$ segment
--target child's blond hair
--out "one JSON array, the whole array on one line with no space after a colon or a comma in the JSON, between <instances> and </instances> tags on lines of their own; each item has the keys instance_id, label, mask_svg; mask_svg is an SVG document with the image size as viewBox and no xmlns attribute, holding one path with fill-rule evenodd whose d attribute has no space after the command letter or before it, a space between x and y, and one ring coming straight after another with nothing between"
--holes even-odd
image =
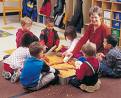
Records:
<instances>
[{"instance_id":1,"label":"child's blond hair","mask_svg":"<svg viewBox=\"0 0 121 98\"><path fill-rule=\"evenodd\" d=\"M31 26L32 24L32 20L28 17L24 17L22 18L21 19L21 26L28 25L26 26Z\"/></svg>"},{"instance_id":2,"label":"child's blond hair","mask_svg":"<svg viewBox=\"0 0 121 98\"><path fill-rule=\"evenodd\" d=\"M95 56L96 54L96 44L95 44L91 42L87 42L87 43L83 45L82 50L85 54L87 56Z\"/></svg>"}]
</instances>

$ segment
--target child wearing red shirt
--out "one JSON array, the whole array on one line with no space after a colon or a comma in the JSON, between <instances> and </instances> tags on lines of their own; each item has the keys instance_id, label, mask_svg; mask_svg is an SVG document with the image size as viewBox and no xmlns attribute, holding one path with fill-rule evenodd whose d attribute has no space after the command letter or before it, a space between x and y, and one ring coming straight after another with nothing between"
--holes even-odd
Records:
<instances>
[{"instance_id":1,"label":"child wearing red shirt","mask_svg":"<svg viewBox=\"0 0 121 98\"><path fill-rule=\"evenodd\" d=\"M55 50L58 46L60 41L57 31L53 29L55 28L53 28L54 26L54 20L51 18L47 18L46 21L46 28L41 31L40 38L40 44L45 46L46 50L47 53L48 50L51 51Z\"/></svg>"},{"instance_id":2,"label":"child wearing red shirt","mask_svg":"<svg viewBox=\"0 0 121 98\"><path fill-rule=\"evenodd\" d=\"M16 44L17 48L20 46L23 35L23 34L27 32L28 33L32 36L36 36L30 31L32 25L32 21L29 17L25 17L21 19L21 24L22 28L18 29L17 33L16 34Z\"/></svg>"},{"instance_id":3,"label":"child wearing red shirt","mask_svg":"<svg viewBox=\"0 0 121 98\"><path fill-rule=\"evenodd\" d=\"M95 56L96 52L96 45L90 42L86 44L82 47L82 51L84 52L86 59L87 60L85 60L81 62L82 61L77 61L75 62L76 72L76 76L72 77L69 82L72 85L78 88L80 88L85 91L89 92L93 92L98 89L100 88L100 86L101 82L98 80L98 76L99 64L98 60Z\"/></svg>"}]
</instances>

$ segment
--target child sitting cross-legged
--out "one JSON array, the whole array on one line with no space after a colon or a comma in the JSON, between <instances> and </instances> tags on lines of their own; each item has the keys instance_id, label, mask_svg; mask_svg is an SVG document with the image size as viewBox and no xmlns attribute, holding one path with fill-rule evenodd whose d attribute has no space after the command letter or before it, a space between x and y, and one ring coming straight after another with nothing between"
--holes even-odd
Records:
<instances>
[{"instance_id":1,"label":"child sitting cross-legged","mask_svg":"<svg viewBox=\"0 0 121 98\"><path fill-rule=\"evenodd\" d=\"M28 48L31 43L35 41L39 41L39 40L36 36L32 36L27 32L24 34L23 35L21 42L20 47L19 47L14 51L13 52L10 56L4 58L3 63L4 61L3 68L4 66L3 70L2 75L4 78L9 80L10 78L12 83L13 83L17 81L18 80L21 73L21 71L23 67L23 63L26 58L30 56L29 49L30 48Z\"/></svg>"},{"instance_id":2,"label":"child sitting cross-legged","mask_svg":"<svg viewBox=\"0 0 121 98\"><path fill-rule=\"evenodd\" d=\"M53 51L58 47L60 40L57 32L54 28L54 19L53 19L49 17L47 17L46 20L46 25L45 23L46 27L46 28L41 31L40 38L40 44L44 46L46 48L46 52L51 51L49 52Z\"/></svg>"},{"instance_id":3,"label":"child sitting cross-legged","mask_svg":"<svg viewBox=\"0 0 121 98\"><path fill-rule=\"evenodd\" d=\"M100 87L101 82L99 81L98 77L99 63L97 58L95 57L96 53L96 45L94 43L88 42L90 43L85 43L87 44L83 45L82 50L84 52L85 56L86 59L81 62L82 61L77 61L75 62L76 72L76 76L72 77L69 82L69 84L73 85L74 87L79 88L87 92L93 92L99 89Z\"/></svg>"},{"instance_id":4,"label":"child sitting cross-legged","mask_svg":"<svg viewBox=\"0 0 121 98\"><path fill-rule=\"evenodd\" d=\"M113 78L121 78L121 50L118 46L117 48L117 44L118 40L115 35L112 35L108 36L108 37L104 39L103 45L105 49L109 49L109 51L105 56L103 53L99 53L97 54L97 58L99 59L101 63L99 64L101 65L100 68L100 75L103 76Z\"/></svg>"},{"instance_id":5,"label":"child sitting cross-legged","mask_svg":"<svg viewBox=\"0 0 121 98\"><path fill-rule=\"evenodd\" d=\"M43 48L44 50L43 46L40 46L39 42L33 42L29 47L29 52L30 50L31 57L27 58L24 63L24 65L21 76L20 77L20 81L24 88L28 90L32 90L33 91L38 90L43 87L44 87L53 82L54 83L55 81L55 84L58 80L58 78L57 74L59 74L59 71L51 67L50 67L44 62L43 57Z\"/></svg>"}]
</instances>

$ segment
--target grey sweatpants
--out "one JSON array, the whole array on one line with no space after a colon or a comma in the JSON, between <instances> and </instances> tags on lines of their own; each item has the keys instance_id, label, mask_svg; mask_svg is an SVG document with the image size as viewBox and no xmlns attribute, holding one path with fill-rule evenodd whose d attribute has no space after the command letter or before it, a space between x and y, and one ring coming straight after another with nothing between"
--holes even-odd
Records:
<instances>
[{"instance_id":1,"label":"grey sweatpants","mask_svg":"<svg viewBox=\"0 0 121 98\"><path fill-rule=\"evenodd\" d=\"M54 79L55 77L54 73L46 73L48 74L43 74L41 80L38 81L38 85L36 87L30 88L26 88L29 90L34 90L32 91L37 90L38 90L46 85Z\"/></svg>"}]
</instances>

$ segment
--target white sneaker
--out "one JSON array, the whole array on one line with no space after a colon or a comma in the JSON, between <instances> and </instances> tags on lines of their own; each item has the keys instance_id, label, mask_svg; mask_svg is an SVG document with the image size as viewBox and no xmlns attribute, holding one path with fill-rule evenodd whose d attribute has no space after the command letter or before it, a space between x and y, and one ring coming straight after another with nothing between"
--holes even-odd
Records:
<instances>
[{"instance_id":1,"label":"white sneaker","mask_svg":"<svg viewBox=\"0 0 121 98\"><path fill-rule=\"evenodd\" d=\"M10 72L4 71L3 70L2 75L5 79L9 80L11 77L12 76Z\"/></svg>"},{"instance_id":2,"label":"white sneaker","mask_svg":"<svg viewBox=\"0 0 121 98\"><path fill-rule=\"evenodd\" d=\"M11 83L13 83L17 82L20 76L21 72L19 71L18 71L14 73L11 78Z\"/></svg>"}]
</instances>

